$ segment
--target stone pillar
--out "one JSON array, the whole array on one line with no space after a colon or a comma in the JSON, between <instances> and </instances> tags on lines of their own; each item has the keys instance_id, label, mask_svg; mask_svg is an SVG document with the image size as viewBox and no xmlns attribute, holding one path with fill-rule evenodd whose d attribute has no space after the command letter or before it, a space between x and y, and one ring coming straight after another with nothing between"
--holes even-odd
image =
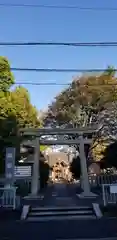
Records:
<instances>
[{"instance_id":1,"label":"stone pillar","mask_svg":"<svg viewBox=\"0 0 117 240\"><path fill-rule=\"evenodd\" d=\"M32 175L31 190L31 195L36 196L38 195L38 191L40 190L40 182L39 169L39 165L40 153L40 149L39 140L37 137L35 140L35 149L34 156L33 171Z\"/></svg>"},{"instance_id":2,"label":"stone pillar","mask_svg":"<svg viewBox=\"0 0 117 240\"><path fill-rule=\"evenodd\" d=\"M82 181L83 193L82 193L78 196L81 198L95 197L97 196L90 191L90 186L88 176L87 166L85 153L84 146L84 142L83 135L80 135L79 137L80 143L79 147L80 155L81 173L82 177Z\"/></svg>"}]
</instances>

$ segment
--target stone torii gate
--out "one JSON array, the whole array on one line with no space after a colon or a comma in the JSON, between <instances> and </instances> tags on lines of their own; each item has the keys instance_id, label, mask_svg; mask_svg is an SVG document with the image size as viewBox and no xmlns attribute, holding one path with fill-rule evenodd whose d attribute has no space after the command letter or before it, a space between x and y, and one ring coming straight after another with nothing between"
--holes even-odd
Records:
<instances>
[{"instance_id":1,"label":"stone torii gate","mask_svg":"<svg viewBox=\"0 0 117 240\"><path fill-rule=\"evenodd\" d=\"M80 128L62 129L58 128L52 129L44 129L46 128L38 129L22 129L20 132L25 136L34 136L35 140L33 142L35 146L34 161L33 167L33 171L31 187L31 195L33 196L37 196L40 188L39 173L39 169L40 149L40 145L79 145L79 151L81 163L82 184L83 192L78 196L81 198L95 197L96 195L90 191L90 186L88 176L86 158L84 148L84 144L91 144L92 140L93 139L84 138L84 133L86 137L86 135L95 133L95 132L97 128L96 127L90 128L86 128L82 127L84 128ZM68 139L70 140L46 140L42 140L41 137L47 135L71 135L69 134L74 135L72 134L77 134L78 136L78 138L74 140Z\"/></svg>"}]
</instances>

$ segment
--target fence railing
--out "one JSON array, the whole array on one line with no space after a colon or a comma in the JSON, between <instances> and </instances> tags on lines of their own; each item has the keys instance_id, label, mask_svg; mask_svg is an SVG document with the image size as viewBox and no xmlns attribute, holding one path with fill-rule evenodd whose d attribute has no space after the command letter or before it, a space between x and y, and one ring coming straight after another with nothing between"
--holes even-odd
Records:
<instances>
[{"instance_id":1,"label":"fence railing","mask_svg":"<svg viewBox=\"0 0 117 240\"><path fill-rule=\"evenodd\" d=\"M24 196L29 194L31 190L31 182L32 178L30 177L25 178L23 177L18 177L20 178L16 177L14 183L15 187L17 187L17 195L19 195L23 197ZM0 187L3 188L5 186L6 182L5 178L0 178Z\"/></svg>"},{"instance_id":2,"label":"fence railing","mask_svg":"<svg viewBox=\"0 0 117 240\"><path fill-rule=\"evenodd\" d=\"M93 188L99 188L97 187L101 188L103 184L109 184L116 183L117 181L117 174L102 174L100 175L89 175L89 179L90 187ZM82 188L82 176L81 179L77 181L77 184L80 185L78 186Z\"/></svg>"},{"instance_id":3,"label":"fence railing","mask_svg":"<svg viewBox=\"0 0 117 240\"><path fill-rule=\"evenodd\" d=\"M91 186L92 187L96 187L100 186L101 188L102 184L107 184L116 183L117 181L117 174L107 174L95 175L91 174L93 175L89 175L89 182ZM28 189L30 187L32 179L32 177L17 177L16 176L15 181L16 186L21 184L22 186L22 184L27 185ZM3 186L5 185L5 178L0 178L0 185ZM80 179L79 181L76 182L80 184Z\"/></svg>"},{"instance_id":4,"label":"fence railing","mask_svg":"<svg viewBox=\"0 0 117 240\"><path fill-rule=\"evenodd\" d=\"M109 204L113 204L117 203L117 193L111 193L110 188L112 185L113 187L113 184L103 184L102 187L102 192L103 202L104 206L107 206ZM114 185L116 186L117 186L117 184Z\"/></svg>"},{"instance_id":5,"label":"fence railing","mask_svg":"<svg viewBox=\"0 0 117 240\"><path fill-rule=\"evenodd\" d=\"M116 183L117 181L117 174L102 174L104 175L100 174L102 175L89 175L89 182L91 187L100 187L104 184L109 184Z\"/></svg>"},{"instance_id":6,"label":"fence railing","mask_svg":"<svg viewBox=\"0 0 117 240\"><path fill-rule=\"evenodd\" d=\"M13 192L18 196L23 197L29 195L31 192L31 182L32 178L30 177L25 177L27 178L22 177L18 177L16 178L15 179L15 185L13 189L15 189L16 190L6 189L6 191L4 187L5 185L5 178L0 178L0 204L6 206L13 206L13 199L12 194L13 196ZM98 194L102 196L102 185L105 185L105 187L103 195L103 200L105 195L106 197L106 202L110 202L114 203L116 200L116 193L115 195L111 195L109 192L109 188L110 184L113 184L117 182L117 174L103 174L99 175L89 175L89 179L90 187L96 189L97 193ZM82 187L82 181L79 180L77 183L78 185L76 186ZM3 193L4 190L4 195Z\"/></svg>"},{"instance_id":7,"label":"fence railing","mask_svg":"<svg viewBox=\"0 0 117 240\"><path fill-rule=\"evenodd\" d=\"M1 187L0 190L0 206L3 207L15 209L16 207L16 187Z\"/></svg>"}]
</instances>

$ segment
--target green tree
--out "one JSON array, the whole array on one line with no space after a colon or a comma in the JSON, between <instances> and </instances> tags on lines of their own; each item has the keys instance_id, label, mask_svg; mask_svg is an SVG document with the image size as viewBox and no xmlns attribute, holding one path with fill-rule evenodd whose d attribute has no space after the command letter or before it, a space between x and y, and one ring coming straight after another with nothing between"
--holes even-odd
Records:
<instances>
[{"instance_id":1,"label":"green tree","mask_svg":"<svg viewBox=\"0 0 117 240\"><path fill-rule=\"evenodd\" d=\"M109 167L113 167L117 169L117 141L113 142L115 143L111 143L110 145L106 146L108 147L104 150L103 155L103 159L102 157L101 162L105 164L105 166Z\"/></svg>"},{"instance_id":2,"label":"green tree","mask_svg":"<svg viewBox=\"0 0 117 240\"><path fill-rule=\"evenodd\" d=\"M100 112L102 108L104 108L106 103L116 101L117 97L117 80L115 76L115 72L113 68L109 67L108 67L106 71L99 75L89 75L83 76L79 78L74 79L69 87L65 89L57 96L56 97L54 102L49 106L49 109L48 114L51 110L51 112L54 116L56 120L59 124L68 123L73 123L73 125L77 123L79 125L84 125L82 126L89 124L92 119L92 115L94 114L94 115Z\"/></svg>"},{"instance_id":3,"label":"green tree","mask_svg":"<svg viewBox=\"0 0 117 240\"><path fill-rule=\"evenodd\" d=\"M7 59L3 57L0 57L0 172L4 172L4 165L5 151L6 147L10 147L12 146L16 148L16 159L19 159L20 155L20 143L22 139L19 134L19 128L24 127L39 127L41 123L40 122L38 118L38 113L35 107L31 104L30 99L29 93L28 93L27 89L24 88L20 86L15 88L14 90L11 90L11 86L15 83L13 75L10 68L10 65Z\"/></svg>"},{"instance_id":4,"label":"green tree","mask_svg":"<svg viewBox=\"0 0 117 240\"><path fill-rule=\"evenodd\" d=\"M28 91L28 90L23 87L20 86L15 89L15 90L11 92L11 96L12 110L17 119L18 125L21 127L39 127L40 125L40 121L38 119L38 113L35 107L31 105L30 98Z\"/></svg>"},{"instance_id":5,"label":"green tree","mask_svg":"<svg viewBox=\"0 0 117 240\"><path fill-rule=\"evenodd\" d=\"M7 58L0 56L0 91L4 92L8 91L10 87L11 87L14 82L14 77L10 69L10 65L8 60L7 59Z\"/></svg>"},{"instance_id":6,"label":"green tree","mask_svg":"<svg viewBox=\"0 0 117 240\"><path fill-rule=\"evenodd\" d=\"M107 104L105 104L105 109L98 114L97 118L97 122L99 126L99 127L96 132L95 137L93 140L93 143L90 150L93 158L96 161L101 161L101 160L104 156L104 152L105 152L107 147L111 144L115 143L117 140L117 113L116 109L117 105L117 101L113 102L111 102Z\"/></svg>"}]
</instances>

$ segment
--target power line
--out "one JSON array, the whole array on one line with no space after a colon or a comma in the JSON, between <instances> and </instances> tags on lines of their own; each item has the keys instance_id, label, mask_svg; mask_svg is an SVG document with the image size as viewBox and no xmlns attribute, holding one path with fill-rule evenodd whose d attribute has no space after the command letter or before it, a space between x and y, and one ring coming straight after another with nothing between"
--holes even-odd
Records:
<instances>
[{"instance_id":1,"label":"power line","mask_svg":"<svg viewBox=\"0 0 117 240\"><path fill-rule=\"evenodd\" d=\"M44 82L46 83L42 82L38 83L39 82L17 82L13 84L15 85L20 84L18 85L23 84L27 85L42 86L56 86L54 85L61 86L68 86L72 85L72 81L71 83L63 83L49 82ZM115 84L110 83L106 84L97 84L99 85L93 84L88 85L86 84L81 84L81 82L79 86L93 87L106 86L104 87L113 86L117 86L117 83Z\"/></svg>"},{"instance_id":2,"label":"power line","mask_svg":"<svg viewBox=\"0 0 117 240\"><path fill-rule=\"evenodd\" d=\"M64 69L48 68L11 68L12 71L25 71L40 72L59 72L57 73L62 72L76 72L83 73L87 73L96 72L94 73L99 72L104 72L108 70L106 69ZM117 69L114 69L114 71L117 71Z\"/></svg>"},{"instance_id":3,"label":"power line","mask_svg":"<svg viewBox=\"0 0 117 240\"><path fill-rule=\"evenodd\" d=\"M82 11L84 10L85 11L117 11L117 8L115 7L116 8L112 7L109 8L105 7L83 7L76 5L52 5L36 4L23 4L7 3L0 3L0 7L14 7L29 8L38 8L53 9L70 9Z\"/></svg>"},{"instance_id":4,"label":"power line","mask_svg":"<svg viewBox=\"0 0 117 240\"><path fill-rule=\"evenodd\" d=\"M110 47L108 46L112 47L116 47L117 45L117 41L107 42L109 41L101 42L54 42L50 41L52 42L46 41L48 42L0 42L0 46L36 46L40 45L45 46L64 46L79 47Z\"/></svg>"},{"instance_id":5,"label":"power line","mask_svg":"<svg viewBox=\"0 0 117 240\"><path fill-rule=\"evenodd\" d=\"M65 86L69 86L71 84L69 83L60 83L52 82L54 83L50 82L46 83L48 82L45 83L41 82L42 83L34 82L16 82L15 85L20 84L30 85L39 86L53 86L57 85L58 86L63 86L61 85Z\"/></svg>"}]
</instances>

